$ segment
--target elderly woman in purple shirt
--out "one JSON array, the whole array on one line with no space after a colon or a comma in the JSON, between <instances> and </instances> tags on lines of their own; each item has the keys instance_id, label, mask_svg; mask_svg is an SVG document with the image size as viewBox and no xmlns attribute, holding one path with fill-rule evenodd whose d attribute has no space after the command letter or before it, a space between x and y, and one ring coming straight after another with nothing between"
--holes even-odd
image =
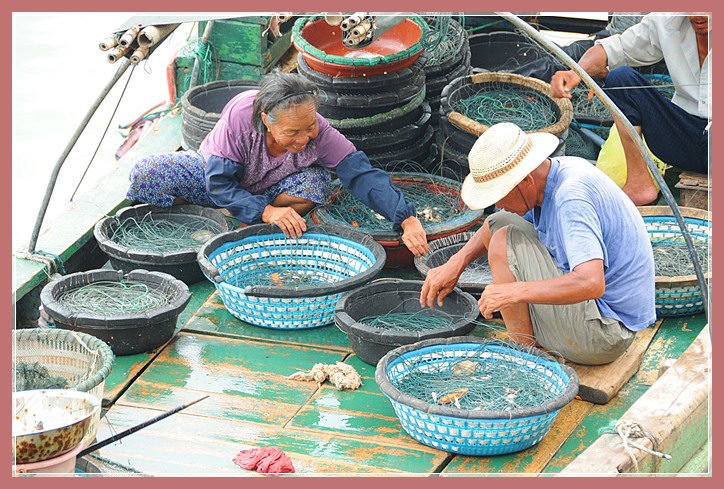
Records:
<instances>
[{"instance_id":1,"label":"elderly woman in purple shirt","mask_svg":"<svg viewBox=\"0 0 724 489\"><path fill-rule=\"evenodd\" d=\"M287 236L298 237L306 230L305 216L316 204L325 204L331 190L332 170L351 194L393 223L393 230L402 231L402 240L414 255L423 255L428 249L426 235L412 203L408 202L384 171L371 166L369 159L317 112L318 87L301 76L276 70L263 79L258 90L244 91L229 101L212 131L205 138L196 152L192 150L151 156L139 160L131 171L128 199L167 208L177 202L225 208L239 221L249 224L276 223Z\"/></svg>"}]
</instances>

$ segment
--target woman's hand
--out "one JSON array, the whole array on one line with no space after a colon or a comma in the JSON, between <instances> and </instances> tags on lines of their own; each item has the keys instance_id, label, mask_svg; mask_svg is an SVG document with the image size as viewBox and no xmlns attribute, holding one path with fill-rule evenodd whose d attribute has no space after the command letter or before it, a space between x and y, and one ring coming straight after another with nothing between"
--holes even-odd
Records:
<instances>
[{"instance_id":1,"label":"woman's hand","mask_svg":"<svg viewBox=\"0 0 724 489\"><path fill-rule=\"evenodd\" d=\"M411 252L416 256L424 255L428 249L428 244L425 230L423 228L421 223L418 218L414 216L410 216L401 223L401 226L403 230L402 241Z\"/></svg>"},{"instance_id":2,"label":"woman's hand","mask_svg":"<svg viewBox=\"0 0 724 489\"><path fill-rule=\"evenodd\" d=\"M306 221L291 207L275 207L267 204L262 214L262 222L278 225L287 237L291 237L296 238L301 236L303 232L307 230Z\"/></svg>"}]
</instances>

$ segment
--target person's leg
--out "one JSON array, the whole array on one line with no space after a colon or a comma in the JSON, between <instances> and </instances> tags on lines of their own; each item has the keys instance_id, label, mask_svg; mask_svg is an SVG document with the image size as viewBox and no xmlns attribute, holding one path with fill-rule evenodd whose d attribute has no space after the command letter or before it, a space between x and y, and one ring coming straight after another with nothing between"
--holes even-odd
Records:
<instances>
[{"instance_id":1,"label":"person's leg","mask_svg":"<svg viewBox=\"0 0 724 489\"><path fill-rule=\"evenodd\" d=\"M508 246L508 233L510 228L522 229L524 233L529 233L532 239L537 241L537 236L532 224L515 214L503 211L499 211L488 217L483 225L485 244L488 250L488 262L491 270L493 283L510 283L518 280L512 272L510 260L515 260L516 251ZM516 304L500 311L510 338L519 343L529 345L535 345L536 341L534 333L528 304ZM547 251L543 248L543 252L548 255Z\"/></svg>"},{"instance_id":2,"label":"person's leg","mask_svg":"<svg viewBox=\"0 0 724 489\"><path fill-rule=\"evenodd\" d=\"M649 171L648 166L637 144L622 121L618 117L614 117L614 119L621 143L626 161L626 181L622 189L637 206L649 204L657 199L659 191L655 184ZM642 132L641 126L633 126L640 139Z\"/></svg>"},{"instance_id":3,"label":"person's leg","mask_svg":"<svg viewBox=\"0 0 724 489\"><path fill-rule=\"evenodd\" d=\"M621 67L611 71L606 79L605 86L606 93L631 123L638 134L643 136L651 152L663 161L677 168L702 173L707 173L707 135L704 130L707 120L693 116L671 102L657 90L652 88L647 79L637 71L629 67ZM623 189L637 205L647 204L655 200L658 194L645 160L638 147L625 128L622 121L616 121L627 164L627 180Z\"/></svg>"},{"instance_id":4,"label":"person's leg","mask_svg":"<svg viewBox=\"0 0 724 489\"><path fill-rule=\"evenodd\" d=\"M323 205L330 196L331 186L331 171L321 167L313 166L299 171L286 177L265 191L265 195L272 201L274 206L281 207L291 207L303 217L317 205Z\"/></svg>"},{"instance_id":5,"label":"person's leg","mask_svg":"<svg viewBox=\"0 0 724 489\"><path fill-rule=\"evenodd\" d=\"M536 342L532 325L529 307L528 303L521 303L502 308L500 312L511 340L521 344L535 346ZM491 237L488 246L488 260L492 275L494 284L517 282L516 278L511 271L508 261L507 235L509 227L505 226L494 233Z\"/></svg>"},{"instance_id":6,"label":"person's leg","mask_svg":"<svg viewBox=\"0 0 724 489\"><path fill-rule=\"evenodd\" d=\"M522 344L538 345L573 362L590 365L597 365L611 362L623 354L636 335L614 319L602 317L595 301L590 300L568 305L528 304L517 305L500 311L511 338ZM497 273L493 270L493 283L518 281L532 282L561 276L563 272L556 266L554 259L538 239L536 231L531 223L514 214L499 211L488 218L491 233L488 258L492 268L495 260Z\"/></svg>"},{"instance_id":7,"label":"person's leg","mask_svg":"<svg viewBox=\"0 0 724 489\"><path fill-rule=\"evenodd\" d=\"M203 157L195 151L181 151L147 156L140 159L132 168L129 175L130 184L126 196L128 200L146 203L161 207L169 207L174 204L187 203L212 207L213 204L206 193Z\"/></svg>"},{"instance_id":8,"label":"person's leg","mask_svg":"<svg viewBox=\"0 0 724 489\"><path fill-rule=\"evenodd\" d=\"M299 197L297 197L282 193L275 198L272 205L276 207L292 207L300 216L304 216L317 205L315 202Z\"/></svg>"}]
</instances>

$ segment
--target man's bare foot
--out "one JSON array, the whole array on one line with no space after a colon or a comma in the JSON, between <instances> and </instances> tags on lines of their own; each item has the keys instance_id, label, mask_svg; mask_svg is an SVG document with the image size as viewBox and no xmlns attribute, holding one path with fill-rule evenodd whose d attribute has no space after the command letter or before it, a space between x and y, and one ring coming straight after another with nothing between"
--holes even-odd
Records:
<instances>
[{"instance_id":1,"label":"man's bare foot","mask_svg":"<svg viewBox=\"0 0 724 489\"><path fill-rule=\"evenodd\" d=\"M641 206L649 204L657 200L658 198L659 192L656 187L652 186L644 189L638 188L640 189L633 188L627 184L621 189L626 193L636 206Z\"/></svg>"}]
</instances>

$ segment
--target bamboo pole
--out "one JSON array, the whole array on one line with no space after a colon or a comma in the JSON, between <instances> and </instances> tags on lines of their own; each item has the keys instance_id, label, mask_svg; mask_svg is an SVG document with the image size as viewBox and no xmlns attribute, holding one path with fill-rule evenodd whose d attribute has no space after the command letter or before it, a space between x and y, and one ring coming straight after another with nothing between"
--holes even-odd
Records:
<instances>
[{"instance_id":1,"label":"bamboo pole","mask_svg":"<svg viewBox=\"0 0 724 489\"><path fill-rule=\"evenodd\" d=\"M215 25L215 20L210 20L205 27L204 32L200 40L202 48L208 44L208 40ZM193 88L197 82L199 66L199 60L197 55L194 60L190 82L189 89Z\"/></svg>"},{"instance_id":2,"label":"bamboo pole","mask_svg":"<svg viewBox=\"0 0 724 489\"><path fill-rule=\"evenodd\" d=\"M107 95L116 83L131 65L130 60L124 59L121 65L116 72L113 77L104 88L91 107L86 114L83 120L71 138L57 162L51 173L46 191L33 229L28 248L29 253L34 253L43 220L47 211L52 194L54 188L61 168L78 139L96 111Z\"/></svg>"},{"instance_id":3,"label":"bamboo pole","mask_svg":"<svg viewBox=\"0 0 724 489\"><path fill-rule=\"evenodd\" d=\"M99 43L99 48L103 51L107 51L114 47L118 44L119 38L120 37L116 34L108 36Z\"/></svg>"},{"instance_id":4,"label":"bamboo pole","mask_svg":"<svg viewBox=\"0 0 724 489\"><path fill-rule=\"evenodd\" d=\"M145 59L148 55L150 51L150 46L148 47L140 47L136 49L133 53L130 58L131 63L137 64Z\"/></svg>"},{"instance_id":5,"label":"bamboo pole","mask_svg":"<svg viewBox=\"0 0 724 489\"><path fill-rule=\"evenodd\" d=\"M150 48L158 43L177 28L181 24L168 24L164 25L150 25L143 28L139 33L137 39L138 45L141 47L145 47Z\"/></svg>"},{"instance_id":6,"label":"bamboo pole","mask_svg":"<svg viewBox=\"0 0 724 489\"><path fill-rule=\"evenodd\" d=\"M107 60L112 64L116 62L127 54L130 49L130 46L125 46L117 45L109 50L107 56Z\"/></svg>"},{"instance_id":7,"label":"bamboo pole","mask_svg":"<svg viewBox=\"0 0 724 489\"><path fill-rule=\"evenodd\" d=\"M119 43L122 47L126 47L126 48L130 47L135 40L141 28L141 24L134 26L130 27L120 38Z\"/></svg>"},{"instance_id":8,"label":"bamboo pole","mask_svg":"<svg viewBox=\"0 0 724 489\"><path fill-rule=\"evenodd\" d=\"M203 397L176 407L157 416L110 437L102 441L96 443L82 450L76 457L80 458L107 445L127 436L141 429L159 421L209 397L209 395L202 396Z\"/></svg>"}]
</instances>

